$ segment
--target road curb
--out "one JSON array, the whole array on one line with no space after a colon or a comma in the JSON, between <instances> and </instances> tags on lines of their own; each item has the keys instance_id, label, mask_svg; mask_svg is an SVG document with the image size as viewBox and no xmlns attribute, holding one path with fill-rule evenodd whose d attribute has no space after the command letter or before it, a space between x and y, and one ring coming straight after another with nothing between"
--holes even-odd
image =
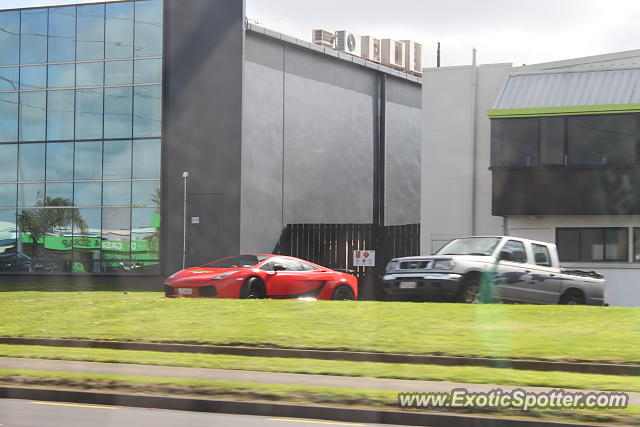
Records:
<instances>
[{"instance_id":1,"label":"road curb","mask_svg":"<svg viewBox=\"0 0 640 427\"><path fill-rule=\"evenodd\" d=\"M517 427L521 426L542 427L563 427L574 426L595 427L595 425L516 419L494 418L462 415L393 411L383 411L315 406L305 406L275 403L233 401L181 398L157 396L47 389L12 387L0 387L0 398L93 404L187 411L275 417L319 419L343 422L393 424L416 426L449 427Z\"/></svg>"},{"instance_id":2,"label":"road curb","mask_svg":"<svg viewBox=\"0 0 640 427\"><path fill-rule=\"evenodd\" d=\"M640 376L640 365L561 362L519 359L500 359L469 357L437 356L384 353L293 349L231 346L158 343L128 342L84 340L35 338L5 337L0 337L0 344L51 346L146 351L232 355L260 357L303 358L314 359L371 362L418 364L429 364L447 366L476 366L541 371L557 371L579 373L632 376Z\"/></svg>"}]
</instances>

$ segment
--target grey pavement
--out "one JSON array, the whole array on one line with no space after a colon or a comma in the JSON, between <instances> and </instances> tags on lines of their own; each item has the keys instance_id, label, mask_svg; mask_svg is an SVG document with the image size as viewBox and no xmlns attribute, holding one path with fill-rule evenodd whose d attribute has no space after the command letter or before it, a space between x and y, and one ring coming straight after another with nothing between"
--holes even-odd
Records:
<instances>
[{"instance_id":1,"label":"grey pavement","mask_svg":"<svg viewBox=\"0 0 640 427\"><path fill-rule=\"evenodd\" d=\"M289 418L223 414L140 408L56 402L48 402L8 399L0 399L0 427L39 427L46 426L81 427L107 427L140 426L167 427L177 426L202 427L220 426L247 427L292 427L304 425L345 426L382 426L378 424L353 423Z\"/></svg>"},{"instance_id":2,"label":"grey pavement","mask_svg":"<svg viewBox=\"0 0 640 427\"><path fill-rule=\"evenodd\" d=\"M479 384L438 381L426 381L323 375L297 374L287 373L178 367L130 364L16 358L8 358L0 357L0 369L26 369L101 374L159 377L164 378L185 378L218 381L230 381L293 385L337 387L342 388L352 388L414 392L448 392L456 388L464 388L472 392L488 392L497 388L508 391L520 388L534 392L546 392L555 389L547 387L509 386L490 384ZM629 393L631 405L640 405L640 393ZM566 391L583 392L588 390L565 389Z\"/></svg>"}]
</instances>

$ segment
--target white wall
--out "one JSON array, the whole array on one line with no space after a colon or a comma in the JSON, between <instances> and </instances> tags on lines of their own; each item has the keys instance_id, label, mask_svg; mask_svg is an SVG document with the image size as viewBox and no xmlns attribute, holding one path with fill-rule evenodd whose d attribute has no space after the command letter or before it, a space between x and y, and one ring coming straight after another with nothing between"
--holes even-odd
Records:
<instances>
[{"instance_id":1,"label":"white wall","mask_svg":"<svg viewBox=\"0 0 640 427\"><path fill-rule=\"evenodd\" d=\"M507 228L510 235L555 243L556 228L561 227L629 227L629 259L633 259L632 242L632 228L640 226L640 216L543 216L541 217L508 217L507 222ZM571 263L562 263L563 267L597 271L605 276L606 283L605 302L612 306L640 306L640 263L628 262L573 262Z\"/></svg>"},{"instance_id":2,"label":"white wall","mask_svg":"<svg viewBox=\"0 0 640 427\"><path fill-rule=\"evenodd\" d=\"M477 104L475 95L476 67L470 66L435 68L423 70L423 93L422 110L423 118L421 196L421 252L426 255L436 250L445 242L456 237L473 234L502 234L502 219L491 216L491 175L489 170L490 148L490 122L486 112L493 104L504 81L506 74L511 68L511 63L477 66ZM474 159L474 124L477 131L477 154ZM474 210L472 204L474 190L476 195L475 231L473 225ZM476 174L475 187L473 172L475 163Z\"/></svg>"}]
</instances>

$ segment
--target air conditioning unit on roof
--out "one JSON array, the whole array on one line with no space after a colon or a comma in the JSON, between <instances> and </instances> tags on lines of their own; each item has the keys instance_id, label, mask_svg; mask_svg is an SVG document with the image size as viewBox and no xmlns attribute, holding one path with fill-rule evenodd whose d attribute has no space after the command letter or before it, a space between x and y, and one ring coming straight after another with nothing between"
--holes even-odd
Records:
<instances>
[{"instance_id":1,"label":"air conditioning unit on roof","mask_svg":"<svg viewBox=\"0 0 640 427\"><path fill-rule=\"evenodd\" d=\"M411 40L401 40L405 45L405 71L409 73L418 74L422 74L422 46L421 44Z\"/></svg>"},{"instance_id":2,"label":"air conditioning unit on roof","mask_svg":"<svg viewBox=\"0 0 640 427\"><path fill-rule=\"evenodd\" d=\"M313 29L312 32L312 38L313 44L319 45L324 47L333 48L334 38L334 33L330 31L323 29Z\"/></svg>"},{"instance_id":3,"label":"air conditioning unit on roof","mask_svg":"<svg viewBox=\"0 0 640 427\"><path fill-rule=\"evenodd\" d=\"M348 31L344 30L340 30L335 33L334 49L343 52L348 53L355 56L360 56L360 38L354 34Z\"/></svg>"},{"instance_id":4,"label":"air conditioning unit on roof","mask_svg":"<svg viewBox=\"0 0 640 427\"><path fill-rule=\"evenodd\" d=\"M381 61L381 40L370 36L362 36L361 39L361 58L380 63Z\"/></svg>"},{"instance_id":5,"label":"air conditioning unit on roof","mask_svg":"<svg viewBox=\"0 0 640 427\"><path fill-rule=\"evenodd\" d=\"M381 42L381 54L382 64L400 70L404 70L405 66L405 44L399 41L391 39L382 39Z\"/></svg>"}]
</instances>

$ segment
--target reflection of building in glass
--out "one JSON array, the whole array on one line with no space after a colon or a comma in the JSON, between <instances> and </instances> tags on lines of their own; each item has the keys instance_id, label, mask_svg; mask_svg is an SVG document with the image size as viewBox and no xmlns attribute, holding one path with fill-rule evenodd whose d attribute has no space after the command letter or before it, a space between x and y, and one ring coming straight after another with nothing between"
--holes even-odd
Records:
<instances>
[{"instance_id":1,"label":"reflection of building in glass","mask_svg":"<svg viewBox=\"0 0 640 427\"><path fill-rule=\"evenodd\" d=\"M151 250L145 238L159 229L160 148L161 142L163 0L138 1L1 11L0 16L0 181L0 271L88 272L149 271L159 263L158 241Z\"/></svg>"}]
</instances>

